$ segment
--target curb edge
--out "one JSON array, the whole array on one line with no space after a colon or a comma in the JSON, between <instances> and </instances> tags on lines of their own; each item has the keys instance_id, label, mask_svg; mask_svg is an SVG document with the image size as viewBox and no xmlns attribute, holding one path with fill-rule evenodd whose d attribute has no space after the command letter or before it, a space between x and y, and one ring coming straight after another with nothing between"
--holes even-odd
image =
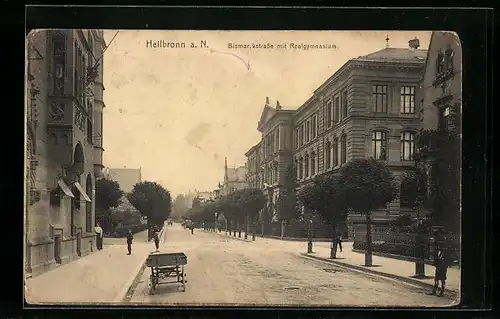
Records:
<instances>
[{"instance_id":1,"label":"curb edge","mask_svg":"<svg viewBox=\"0 0 500 319\"><path fill-rule=\"evenodd\" d=\"M357 266L334 260L322 257L314 256L304 253L300 253L299 256L307 257L310 258L338 265L343 267L352 269L363 272L372 274L377 275L388 278L403 281L410 284L419 286L425 288L433 288L433 284L427 283L411 278L405 277L398 275L390 274L383 272L377 271L360 266ZM453 293L457 294L460 292L454 289L447 288L447 290Z\"/></svg>"}]
</instances>

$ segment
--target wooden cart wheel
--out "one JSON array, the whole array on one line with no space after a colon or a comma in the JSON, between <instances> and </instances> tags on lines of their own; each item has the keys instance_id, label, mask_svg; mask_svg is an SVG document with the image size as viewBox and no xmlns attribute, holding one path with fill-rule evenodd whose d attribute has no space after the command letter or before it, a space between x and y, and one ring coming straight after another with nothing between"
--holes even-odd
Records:
<instances>
[{"instance_id":1,"label":"wooden cart wheel","mask_svg":"<svg viewBox=\"0 0 500 319\"><path fill-rule=\"evenodd\" d=\"M186 290L186 285L185 287L186 282L184 268L184 266L182 266L182 283L184 293Z\"/></svg>"}]
</instances>

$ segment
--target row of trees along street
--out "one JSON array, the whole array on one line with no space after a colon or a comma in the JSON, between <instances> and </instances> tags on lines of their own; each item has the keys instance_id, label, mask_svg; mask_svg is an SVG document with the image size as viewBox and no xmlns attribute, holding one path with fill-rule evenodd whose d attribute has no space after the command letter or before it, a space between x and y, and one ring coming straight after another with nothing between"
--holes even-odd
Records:
<instances>
[{"instance_id":1,"label":"row of trees along street","mask_svg":"<svg viewBox=\"0 0 500 319\"><path fill-rule=\"evenodd\" d=\"M171 201L170 192L162 186L155 182L146 181L135 184L132 191L126 195L127 200L139 211L141 215L147 218L148 238L152 239L152 234L151 230L152 226L162 226L165 220L167 220L171 211ZM118 207L121 203L124 193L120 188L118 182L107 179L101 179L96 182L96 222L100 223L106 233L111 233L115 231L116 223L113 221L111 209Z\"/></svg>"},{"instance_id":2,"label":"row of trees along street","mask_svg":"<svg viewBox=\"0 0 500 319\"><path fill-rule=\"evenodd\" d=\"M372 266L372 249L371 212L376 209L383 208L398 195L393 175L383 162L373 159L354 159L342 166L338 172L330 172L316 177L313 183L302 188L298 194L298 198L304 207L322 216L324 220L329 221L333 230L331 254L330 258L336 258L337 238L335 229L338 221L344 219L349 209L360 213L366 218L366 238L365 265Z\"/></svg>"},{"instance_id":3,"label":"row of trees along street","mask_svg":"<svg viewBox=\"0 0 500 319\"><path fill-rule=\"evenodd\" d=\"M238 190L230 194L214 200L210 200L202 203L198 198L194 199L191 208L185 218L190 219L198 225L203 224L205 229L211 229L215 230L225 224L226 230L232 232L235 237L238 230L240 238L241 236L242 225L245 230L245 239L247 237L251 227L252 237L255 239L256 226L260 211L265 207L266 199L261 189L248 188L246 189Z\"/></svg>"}]
</instances>

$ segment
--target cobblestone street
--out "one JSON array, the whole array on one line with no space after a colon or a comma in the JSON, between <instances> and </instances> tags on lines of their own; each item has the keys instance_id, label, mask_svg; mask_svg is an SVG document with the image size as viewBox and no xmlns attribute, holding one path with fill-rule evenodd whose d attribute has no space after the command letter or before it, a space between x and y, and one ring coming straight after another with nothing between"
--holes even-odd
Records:
<instances>
[{"instance_id":1,"label":"cobblestone street","mask_svg":"<svg viewBox=\"0 0 500 319\"><path fill-rule=\"evenodd\" d=\"M184 252L188 258L186 270L188 283L185 292L175 284L159 285L154 295L149 295L148 289L150 271L147 267L138 282L130 303L145 304L188 305L264 305L309 306L431 306L448 306L452 304L452 300L445 297L428 296L425 289L376 276L355 272L320 261L306 260L296 255L304 249L305 243L287 243L276 241L275 245L265 244L258 239L254 242L247 242L217 234L196 230L193 235L177 224L167 230L163 252Z\"/></svg>"}]
</instances>

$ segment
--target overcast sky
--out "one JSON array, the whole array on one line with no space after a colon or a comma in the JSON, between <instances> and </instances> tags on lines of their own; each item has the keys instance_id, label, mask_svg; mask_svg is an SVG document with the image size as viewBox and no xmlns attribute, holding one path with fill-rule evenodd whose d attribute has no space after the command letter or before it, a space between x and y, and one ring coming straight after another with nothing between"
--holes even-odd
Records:
<instances>
[{"instance_id":1,"label":"overcast sky","mask_svg":"<svg viewBox=\"0 0 500 319\"><path fill-rule=\"evenodd\" d=\"M228 158L229 166L246 164L244 153L260 140L260 134L256 129L267 95L274 106L277 99L285 109L296 109L309 98L318 86L350 59L384 49L388 34L390 47L408 48L408 39L420 38L421 49L427 49L431 32L403 32L259 31L127 31L120 30L104 55L104 99L106 106L104 113L104 165L113 168L125 167L135 168L142 167L143 180L158 181L175 195L196 189L202 191L214 190L223 177L224 157ZM147 40L186 43L186 48L147 48ZM239 44L274 44L274 49L228 49L228 43ZM290 43L335 45L337 49L290 49ZM118 30L105 30L105 39L108 45ZM276 49L277 44L287 43L287 49ZM201 41L205 41L208 47L202 48ZM191 41L198 47L190 48Z\"/></svg>"}]
</instances>

